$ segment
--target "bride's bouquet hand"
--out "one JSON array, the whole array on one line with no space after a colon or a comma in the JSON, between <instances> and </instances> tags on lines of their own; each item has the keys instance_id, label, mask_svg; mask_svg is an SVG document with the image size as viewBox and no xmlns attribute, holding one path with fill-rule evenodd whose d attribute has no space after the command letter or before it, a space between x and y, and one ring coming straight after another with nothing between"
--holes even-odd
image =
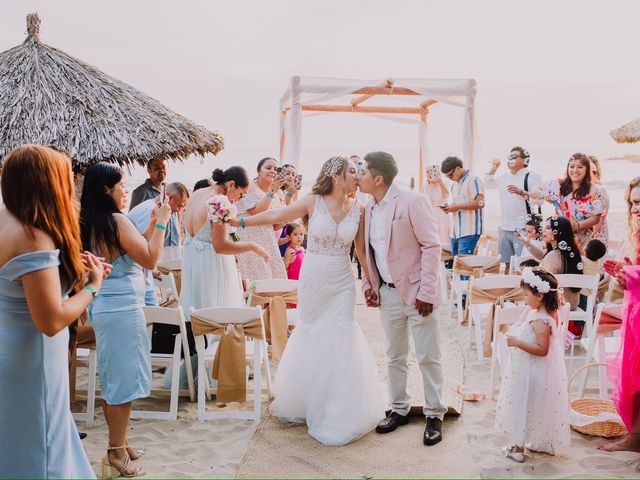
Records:
<instances>
[{"instance_id":1,"label":"bride's bouquet hand","mask_svg":"<svg viewBox=\"0 0 640 480\"><path fill-rule=\"evenodd\" d=\"M207 204L208 220L215 222L231 224L231 220L235 219L237 215L237 211L235 205L233 205L225 195L214 195L208 199ZM233 225L234 226L238 226L239 224Z\"/></svg>"},{"instance_id":2,"label":"bride's bouquet hand","mask_svg":"<svg viewBox=\"0 0 640 480\"><path fill-rule=\"evenodd\" d=\"M265 263L269 261L269 255L265 249L259 245L254 243L253 246L252 251L257 255L262 258L265 262Z\"/></svg>"},{"instance_id":3,"label":"bride's bouquet hand","mask_svg":"<svg viewBox=\"0 0 640 480\"><path fill-rule=\"evenodd\" d=\"M225 221L226 224L236 228L239 227L240 227L240 220L237 218L233 218Z\"/></svg>"}]
</instances>

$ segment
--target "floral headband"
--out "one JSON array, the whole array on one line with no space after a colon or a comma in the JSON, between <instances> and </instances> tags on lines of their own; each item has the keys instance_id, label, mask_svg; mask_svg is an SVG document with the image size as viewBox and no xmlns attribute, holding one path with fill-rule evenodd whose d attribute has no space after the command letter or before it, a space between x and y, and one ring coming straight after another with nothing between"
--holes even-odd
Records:
<instances>
[{"instance_id":1,"label":"floral headband","mask_svg":"<svg viewBox=\"0 0 640 480\"><path fill-rule=\"evenodd\" d=\"M532 268L528 267L523 269L522 274L522 281L540 293L543 294L547 293L551 291L557 291L557 289L552 289L549 282L544 280L540 277L535 274Z\"/></svg>"},{"instance_id":2,"label":"floral headband","mask_svg":"<svg viewBox=\"0 0 640 480\"><path fill-rule=\"evenodd\" d=\"M346 162L346 158L339 156L335 156L328 161L323 168L323 175L330 177L336 174L343 166Z\"/></svg>"}]
</instances>

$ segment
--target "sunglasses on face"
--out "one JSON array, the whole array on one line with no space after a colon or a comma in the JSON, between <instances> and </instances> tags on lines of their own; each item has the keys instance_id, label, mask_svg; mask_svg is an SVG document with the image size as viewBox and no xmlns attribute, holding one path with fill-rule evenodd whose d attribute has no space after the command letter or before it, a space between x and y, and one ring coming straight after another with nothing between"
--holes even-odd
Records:
<instances>
[{"instance_id":1,"label":"sunglasses on face","mask_svg":"<svg viewBox=\"0 0 640 480\"><path fill-rule=\"evenodd\" d=\"M519 158L520 158L520 154L516 152L512 152L508 157L508 160L515 160Z\"/></svg>"}]
</instances>

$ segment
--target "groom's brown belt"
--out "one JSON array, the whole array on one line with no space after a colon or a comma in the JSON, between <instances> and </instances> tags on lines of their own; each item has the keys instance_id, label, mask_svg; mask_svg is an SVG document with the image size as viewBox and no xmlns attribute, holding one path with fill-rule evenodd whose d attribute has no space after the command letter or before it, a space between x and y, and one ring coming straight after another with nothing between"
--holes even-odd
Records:
<instances>
[{"instance_id":1,"label":"groom's brown belt","mask_svg":"<svg viewBox=\"0 0 640 480\"><path fill-rule=\"evenodd\" d=\"M385 282L382 278L381 281L382 284L394 289L396 288L394 283L391 283Z\"/></svg>"}]
</instances>

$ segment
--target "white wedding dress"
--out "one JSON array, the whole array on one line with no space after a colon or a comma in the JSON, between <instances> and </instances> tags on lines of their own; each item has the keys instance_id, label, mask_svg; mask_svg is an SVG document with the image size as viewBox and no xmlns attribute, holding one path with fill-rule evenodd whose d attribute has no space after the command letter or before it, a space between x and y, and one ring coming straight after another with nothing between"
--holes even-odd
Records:
<instances>
[{"instance_id":1,"label":"white wedding dress","mask_svg":"<svg viewBox=\"0 0 640 480\"><path fill-rule=\"evenodd\" d=\"M350 246L358 230L360 207L357 202L339 225L335 222L327 208L323 197L317 195L314 212L309 221L307 249L300 275L298 294L298 322L289 340L274 381L275 399L270 408L272 414L286 422L296 424L307 423L309 435L325 445L337 446L347 444L370 432L385 415L387 404L386 390L379 380L377 368L360 327L355 321L355 283L349 259Z\"/></svg>"}]
</instances>

